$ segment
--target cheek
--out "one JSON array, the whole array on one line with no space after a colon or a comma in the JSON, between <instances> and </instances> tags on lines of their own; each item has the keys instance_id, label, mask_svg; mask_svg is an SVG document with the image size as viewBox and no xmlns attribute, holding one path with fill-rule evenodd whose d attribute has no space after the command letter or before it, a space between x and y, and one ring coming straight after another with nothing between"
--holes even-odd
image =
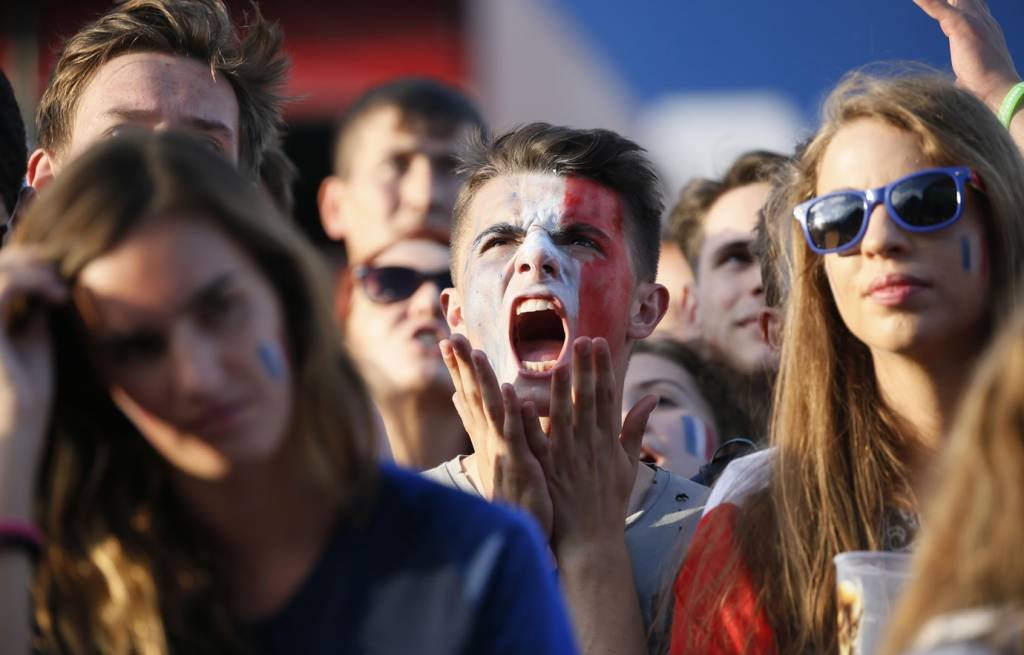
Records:
<instances>
[{"instance_id":1,"label":"cheek","mask_svg":"<svg viewBox=\"0 0 1024 655\"><path fill-rule=\"evenodd\" d=\"M581 265L579 297L580 318L579 323L579 332L580 336L605 337L613 347L624 340L631 309L631 300L632 272L624 252L618 252L604 259L594 259Z\"/></svg>"}]
</instances>

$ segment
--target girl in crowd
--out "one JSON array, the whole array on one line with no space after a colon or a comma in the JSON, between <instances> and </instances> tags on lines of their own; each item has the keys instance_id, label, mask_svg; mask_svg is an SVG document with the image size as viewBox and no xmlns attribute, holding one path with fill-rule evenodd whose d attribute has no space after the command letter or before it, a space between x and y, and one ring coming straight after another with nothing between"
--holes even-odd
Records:
<instances>
[{"instance_id":1,"label":"girl in crowd","mask_svg":"<svg viewBox=\"0 0 1024 655\"><path fill-rule=\"evenodd\" d=\"M707 360L695 347L672 339L658 338L639 341L634 350L624 379L623 414L647 394L658 395L658 403L648 419L641 452L641 460L691 479L713 458L720 444L740 436L747 445L760 440L767 419L766 410L759 401L767 398L767 378L761 375L742 376L723 365Z\"/></svg>"},{"instance_id":2,"label":"girl in crowd","mask_svg":"<svg viewBox=\"0 0 1024 655\"><path fill-rule=\"evenodd\" d=\"M706 514L676 584L672 653L834 653L837 646L833 556L846 550L905 549L914 533L919 480L950 422L975 359L1015 300L1024 249L1024 162L1006 130L979 99L938 76L878 78L859 73L849 76L829 97L823 126L799 157L789 199L798 220L792 223L792 276L783 326L782 355L771 428L772 450L737 461L747 467L741 483L716 495L726 501Z\"/></svg>"},{"instance_id":3,"label":"girl in crowd","mask_svg":"<svg viewBox=\"0 0 1024 655\"><path fill-rule=\"evenodd\" d=\"M1008 655L1024 651L1024 560L1019 553L1024 539L1024 487L1021 482L1024 465L1024 309L1018 309L1014 319L985 357L973 384L965 397L937 474L932 478L937 490L929 502L913 567L913 580L893 621L887 652L897 654L913 649L915 654Z\"/></svg>"},{"instance_id":4,"label":"girl in crowd","mask_svg":"<svg viewBox=\"0 0 1024 655\"><path fill-rule=\"evenodd\" d=\"M18 551L39 546L32 617L25 616L25 584L0 588L4 646L25 653L32 623L36 651L129 653L328 652L432 653L513 652L560 653L573 650L565 613L534 533L508 512L374 463L373 424L367 391L338 342L325 275L314 252L256 188L206 147L176 135L119 136L72 164L35 203L0 258L0 545L3 579L28 581L30 561Z\"/></svg>"}]
</instances>

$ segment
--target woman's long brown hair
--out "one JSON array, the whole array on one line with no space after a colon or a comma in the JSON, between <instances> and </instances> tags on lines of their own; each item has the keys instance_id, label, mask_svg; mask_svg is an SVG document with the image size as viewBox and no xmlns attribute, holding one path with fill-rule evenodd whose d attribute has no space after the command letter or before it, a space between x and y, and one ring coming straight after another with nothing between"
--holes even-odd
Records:
<instances>
[{"instance_id":1,"label":"woman's long brown hair","mask_svg":"<svg viewBox=\"0 0 1024 655\"><path fill-rule=\"evenodd\" d=\"M884 652L896 654L908 651L917 632L932 618L946 612L984 607L1024 611L1024 556L1021 551L1024 540L1024 466L1024 305L1019 303L1015 316L987 353L965 398L933 482L934 493L927 503L921 541L914 556L912 581L894 618Z\"/></svg>"},{"instance_id":2,"label":"woman's long brown hair","mask_svg":"<svg viewBox=\"0 0 1024 655\"><path fill-rule=\"evenodd\" d=\"M771 428L771 442L777 449L768 486L742 500L734 528L739 553L732 566L746 565L756 590L756 606L767 615L780 654L833 653L837 651L834 569L832 559L838 552L880 548L883 515L889 507L917 508L912 486L929 454L912 426L887 407L880 394L869 349L844 326L832 297L821 257L808 250L797 222L785 215L789 225L776 231L789 241L793 270L785 315L782 350ZM1007 132L981 102L946 79L931 73L882 77L856 71L839 84L826 103L823 125L796 162L796 176L789 189L789 208L815 195L821 158L838 130L859 119L880 120L916 136L928 161L937 166L966 165L974 169L985 183L985 195L973 194L967 200L982 202L990 265L988 326L1000 322L1015 298L1024 249L1024 161ZM712 588L697 591L683 603L698 608L722 602L736 576L723 574ZM963 362L966 376L973 362Z\"/></svg>"},{"instance_id":3,"label":"woman's long brown hair","mask_svg":"<svg viewBox=\"0 0 1024 655\"><path fill-rule=\"evenodd\" d=\"M37 489L37 515L48 540L35 581L35 615L42 652L218 653L246 651L246 646L227 607L221 553L169 488L167 466L111 401L105 385L93 368L74 312L66 308L51 320L56 347L57 386L50 435ZM255 187L205 146L179 135L139 135L104 142L71 165L44 191L15 234L14 243L39 246L71 286L86 264L111 249L144 222L186 216L208 221L248 255L275 290L283 309L289 353L295 372L290 438L306 456L307 474L337 500L341 516L353 516L356 499L372 494L375 478L372 411L365 387L343 349L331 313L329 277L318 254Z\"/></svg>"}]
</instances>

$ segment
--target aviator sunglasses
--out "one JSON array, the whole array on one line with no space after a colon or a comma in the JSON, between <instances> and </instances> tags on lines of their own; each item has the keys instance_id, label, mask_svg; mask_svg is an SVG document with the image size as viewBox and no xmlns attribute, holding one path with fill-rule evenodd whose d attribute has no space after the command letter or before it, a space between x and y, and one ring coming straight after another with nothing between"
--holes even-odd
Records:
<instances>
[{"instance_id":1,"label":"aviator sunglasses","mask_svg":"<svg viewBox=\"0 0 1024 655\"><path fill-rule=\"evenodd\" d=\"M354 273L370 300L383 304L394 303L411 297L424 282L431 281L441 290L454 286L449 270L429 273L406 267L396 266L373 267L362 265L356 268Z\"/></svg>"},{"instance_id":2,"label":"aviator sunglasses","mask_svg":"<svg viewBox=\"0 0 1024 655\"><path fill-rule=\"evenodd\" d=\"M794 216L801 225L807 242L811 250L818 254L838 253L856 246L865 234L872 211L880 204L884 204L891 219L902 229L917 233L935 231L951 225L961 217L965 200L965 184L969 182L978 190L983 190L982 181L968 166L925 169L905 176L882 187L862 191L844 190L813 198L798 205L793 211Z\"/></svg>"}]
</instances>

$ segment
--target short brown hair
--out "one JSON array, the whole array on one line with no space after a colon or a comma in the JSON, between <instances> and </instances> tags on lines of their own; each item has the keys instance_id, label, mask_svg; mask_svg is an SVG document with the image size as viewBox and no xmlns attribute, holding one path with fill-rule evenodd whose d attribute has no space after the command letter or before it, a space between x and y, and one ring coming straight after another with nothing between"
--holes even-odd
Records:
<instances>
[{"instance_id":1,"label":"short brown hair","mask_svg":"<svg viewBox=\"0 0 1024 655\"><path fill-rule=\"evenodd\" d=\"M402 127L414 132L445 138L455 136L460 129L476 130L482 133L486 131L486 126L480 112L470 99L457 89L434 79L419 77L402 77L384 83L367 90L352 103L340 118L336 126L332 150L334 173L343 177L347 172L351 138L364 118L380 109L393 107L398 110Z\"/></svg>"},{"instance_id":2,"label":"short brown hair","mask_svg":"<svg viewBox=\"0 0 1024 655\"><path fill-rule=\"evenodd\" d=\"M696 178L687 183L680 192L680 196L669 217L670 233L679 246L696 276L700 251L703 244L705 219L710 209L718 199L731 190L752 184L772 181L775 174L789 160L784 155L768 151L756 150L741 154L733 163L720 180Z\"/></svg>"},{"instance_id":3,"label":"short brown hair","mask_svg":"<svg viewBox=\"0 0 1024 655\"><path fill-rule=\"evenodd\" d=\"M119 54L148 51L188 57L209 65L212 74L222 73L234 89L239 108L239 168L253 179L257 178L264 150L276 140L282 122L280 93L290 64L281 49L282 35L280 28L262 17L257 5L253 4L253 19L242 35L236 28L223 0L126 0L81 29L64 43L40 102L37 114L38 140L40 147L56 153L70 142L74 114L85 87L102 65Z\"/></svg>"},{"instance_id":4,"label":"short brown hair","mask_svg":"<svg viewBox=\"0 0 1024 655\"><path fill-rule=\"evenodd\" d=\"M631 235L631 262L638 280L653 281L656 275L660 241L660 218L663 208L658 178L642 147L612 131L601 129L581 130L538 122L516 128L492 140L477 139L470 143L460 171L464 179L453 213L451 245L453 278L458 279L458 263L462 258L462 245L468 209L479 189L489 181L499 177L527 173L543 173L587 178L616 192L629 210L626 224Z\"/></svg>"}]
</instances>

